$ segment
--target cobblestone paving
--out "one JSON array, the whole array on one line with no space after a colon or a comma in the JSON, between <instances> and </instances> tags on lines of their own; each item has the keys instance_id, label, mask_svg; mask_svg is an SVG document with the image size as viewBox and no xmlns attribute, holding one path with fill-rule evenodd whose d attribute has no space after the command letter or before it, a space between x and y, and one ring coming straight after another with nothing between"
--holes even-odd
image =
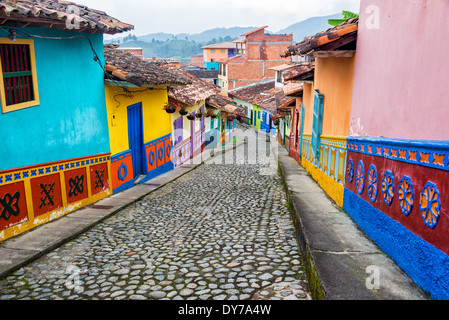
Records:
<instances>
[{"instance_id":1,"label":"cobblestone paving","mask_svg":"<svg viewBox=\"0 0 449 320\"><path fill-rule=\"evenodd\" d=\"M213 164L208 163L160 189L98 225L78 238L45 255L40 259L10 275L0 283L0 299L69 300L117 299L222 300L255 300L262 299L311 300L285 197L280 178L276 171L267 167L268 162L250 165L232 164ZM230 153L225 155L228 161L237 157Z\"/></svg>"}]
</instances>

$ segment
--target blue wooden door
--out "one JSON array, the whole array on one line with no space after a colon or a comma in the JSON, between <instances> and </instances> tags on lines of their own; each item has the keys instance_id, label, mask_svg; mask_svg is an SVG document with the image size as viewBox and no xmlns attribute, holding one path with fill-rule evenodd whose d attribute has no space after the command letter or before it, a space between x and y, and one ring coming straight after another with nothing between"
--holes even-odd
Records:
<instances>
[{"instance_id":1,"label":"blue wooden door","mask_svg":"<svg viewBox=\"0 0 449 320\"><path fill-rule=\"evenodd\" d=\"M134 177L136 177L144 172L144 165L143 157L144 153L143 134L143 127L142 104L140 103L136 104L128 107L128 122L129 144L132 154Z\"/></svg>"}]
</instances>

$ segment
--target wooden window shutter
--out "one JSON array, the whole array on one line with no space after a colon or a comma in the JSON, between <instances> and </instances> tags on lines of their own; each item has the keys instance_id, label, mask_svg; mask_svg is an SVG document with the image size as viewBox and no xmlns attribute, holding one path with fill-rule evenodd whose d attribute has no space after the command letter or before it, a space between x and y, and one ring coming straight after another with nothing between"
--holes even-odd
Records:
<instances>
[{"instance_id":1,"label":"wooden window shutter","mask_svg":"<svg viewBox=\"0 0 449 320\"><path fill-rule=\"evenodd\" d=\"M322 128L323 117L324 101L324 95L317 90L315 90L314 101L313 123L312 132L312 152L315 159L319 159L320 153L321 138Z\"/></svg>"}]
</instances>

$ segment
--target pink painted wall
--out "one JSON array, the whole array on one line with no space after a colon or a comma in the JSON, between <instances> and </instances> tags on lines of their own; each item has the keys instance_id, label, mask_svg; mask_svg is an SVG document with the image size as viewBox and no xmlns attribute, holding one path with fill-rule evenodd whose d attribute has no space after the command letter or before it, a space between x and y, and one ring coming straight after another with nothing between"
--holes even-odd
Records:
<instances>
[{"instance_id":1,"label":"pink painted wall","mask_svg":"<svg viewBox=\"0 0 449 320\"><path fill-rule=\"evenodd\" d=\"M449 140L449 0L361 0L360 16L350 128L350 136L382 136L392 138L428 140ZM379 19L375 20L377 12Z\"/></svg>"}]
</instances>

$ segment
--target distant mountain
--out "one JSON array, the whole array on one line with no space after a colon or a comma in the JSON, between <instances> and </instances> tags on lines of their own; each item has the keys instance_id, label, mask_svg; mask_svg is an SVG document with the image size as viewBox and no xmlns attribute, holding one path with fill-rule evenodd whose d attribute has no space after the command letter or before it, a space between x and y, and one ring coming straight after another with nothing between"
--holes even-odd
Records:
<instances>
[{"instance_id":1,"label":"distant mountain","mask_svg":"<svg viewBox=\"0 0 449 320\"><path fill-rule=\"evenodd\" d=\"M180 60L190 60L190 57L202 53L201 45L203 44L187 40L175 40L171 39L173 40L167 41L157 40L149 42L145 41L128 41L120 45L123 47L128 47L133 48L138 47L143 49L143 54L145 58L150 58L154 57L159 58L164 58Z\"/></svg>"},{"instance_id":2,"label":"distant mountain","mask_svg":"<svg viewBox=\"0 0 449 320\"><path fill-rule=\"evenodd\" d=\"M329 19L333 19L342 18L342 14L336 14L332 15L319 17L313 17L303 21L296 23L281 30L276 33L281 34L288 34L293 33L294 42L299 42L303 41L305 37L314 35L319 32L324 31L332 27L328 22Z\"/></svg>"},{"instance_id":3,"label":"distant mountain","mask_svg":"<svg viewBox=\"0 0 449 320\"><path fill-rule=\"evenodd\" d=\"M224 38L228 36L232 38L241 38L241 35L246 33L252 30L257 29L257 27L233 27L229 28L216 28L204 31L204 32L190 36L189 39L198 42L207 42L213 39L219 39L220 37Z\"/></svg>"},{"instance_id":4,"label":"distant mountain","mask_svg":"<svg viewBox=\"0 0 449 320\"><path fill-rule=\"evenodd\" d=\"M142 41L151 42L153 38L156 41L165 41L168 39L172 39L175 37L181 38L183 34L180 34L176 35L171 33L167 33L159 32L161 33L156 33L150 34L143 36L138 36L138 41Z\"/></svg>"},{"instance_id":5,"label":"distant mountain","mask_svg":"<svg viewBox=\"0 0 449 320\"><path fill-rule=\"evenodd\" d=\"M154 57L163 58L170 58L184 60L188 60L192 56L203 53L201 47L205 45L237 39L242 37L240 36L259 27L232 27L230 28L215 28L196 34L188 34L184 33L176 34L159 32L137 37L137 41L129 41L123 42L124 37L105 40L105 43L115 43L119 42L122 47L139 47L143 48L144 56L148 58ZM300 42L306 37L328 29L332 27L328 22L329 19L343 18L341 14L328 15L330 16L315 17L293 24L277 32L266 31L271 34L289 34L293 33L293 39L294 43Z\"/></svg>"},{"instance_id":6,"label":"distant mountain","mask_svg":"<svg viewBox=\"0 0 449 320\"><path fill-rule=\"evenodd\" d=\"M257 28L258 27L232 27L230 28L216 28L212 29L196 34L189 34L183 33L179 34L167 33L152 33L147 35L141 36L137 36L138 41L152 42L154 38L154 41L181 40L193 41L202 43L206 43L213 40L217 40L221 38L230 37L234 39L240 38L242 34L246 33ZM108 40L105 40L105 43L116 43L118 39L123 44L123 37L119 37Z\"/></svg>"}]
</instances>

